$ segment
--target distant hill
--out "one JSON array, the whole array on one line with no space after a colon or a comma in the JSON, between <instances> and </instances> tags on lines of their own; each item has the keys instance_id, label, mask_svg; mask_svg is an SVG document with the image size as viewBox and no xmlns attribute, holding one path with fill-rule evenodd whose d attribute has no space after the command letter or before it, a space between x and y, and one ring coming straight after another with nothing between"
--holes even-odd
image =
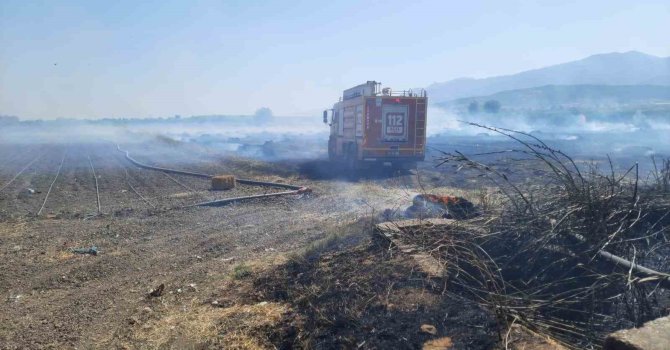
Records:
<instances>
[{"instance_id":1,"label":"distant hill","mask_svg":"<svg viewBox=\"0 0 670 350\"><path fill-rule=\"evenodd\" d=\"M657 85L626 85L622 86L604 85L549 85L539 87L499 92L491 95L463 98L440 103L439 106L448 107L464 108L475 100L480 106L487 100L498 100L503 107L518 108L529 108L536 109L557 106L603 106L665 102L670 104L670 85L665 86Z\"/></svg>"},{"instance_id":2,"label":"distant hill","mask_svg":"<svg viewBox=\"0 0 670 350\"><path fill-rule=\"evenodd\" d=\"M551 85L665 85L670 86L670 57L659 57L634 51L623 53L611 53L594 55L581 60L551 66L539 69L531 70L515 74L481 79L463 78L441 83L435 83L427 88L431 100L437 103L460 98L494 94L502 91L523 89Z\"/></svg>"}]
</instances>

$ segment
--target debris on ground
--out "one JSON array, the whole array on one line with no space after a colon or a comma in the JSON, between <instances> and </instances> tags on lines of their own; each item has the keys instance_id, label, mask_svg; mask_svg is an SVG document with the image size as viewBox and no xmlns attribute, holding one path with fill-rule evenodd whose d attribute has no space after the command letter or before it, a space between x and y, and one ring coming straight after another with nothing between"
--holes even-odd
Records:
<instances>
[{"instance_id":1,"label":"debris on ground","mask_svg":"<svg viewBox=\"0 0 670 350\"><path fill-rule=\"evenodd\" d=\"M76 254L91 255L98 255L98 250L96 246L90 246L92 247L74 248L71 251Z\"/></svg>"},{"instance_id":2,"label":"debris on ground","mask_svg":"<svg viewBox=\"0 0 670 350\"><path fill-rule=\"evenodd\" d=\"M418 194L413 199L413 204L404 211L407 218L430 217L438 217L452 219L468 219L478 215L477 209L473 203L464 198L455 196L428 194Z\"/></svg>"},{"instance_id":3,"label":"debris on ground","mask_svg":"<svg viewBox=\"0 0 670 350\"><path fill-rule=\"evenodd\" d=\"M646 323L640 328L627 329L618 331L607 336L604 343L603 350L666 350L670 348L670 316L666 316Z\"/></svg>"},{"instance_id":4,"label":"debris on ground","mask_svg":"<svg viewBox=\"0 0 670 350\"><path fill-rule=\"evenodd\" d=\"M151 297L159 297L163 294L165 287L165 286L162 282L160 285L149 292L148 296Z\"/></svg>"},{"instance_id":5,"label":"debris on ground","mask_svg":"<svg viewBox=\"0 0 670 350\"><path fill-rule=\"evenodd\" d=\"M308 195L312 193L314 191L311 188L307 187L300 187L302 188L298 189L296 193L299 194Z\"/></svg>"},{"instance_id":6,"label":"debris on ground","mask_svg":"<svg viewBox=\"0 0 670 350\"><path fill-rule=\"evenodd\" d=\"M399 236L404 234L404 230L419 230L425 227L447 226L453 224L454 220L446 219L433 218L422 220L414 219L380 223L375 226L376 231L398 248L398 250L414 259L421 271L432 277L445 277L447 274L447 270L443 264L429 254L425 252L419 247L413 244L404 243Z\"/></svg>"},{"instance_id":7,"label":"debris on ground","mask_svg":"<svg viewBox=\"0 0 670 350\"><path fill-rule=\"evenodd\" d=\"M428 324L424 324L420 326L420 330L421 332L433 335L435 335L437 334L437 330L435 326Z\"/></svg>"}]
</instances>

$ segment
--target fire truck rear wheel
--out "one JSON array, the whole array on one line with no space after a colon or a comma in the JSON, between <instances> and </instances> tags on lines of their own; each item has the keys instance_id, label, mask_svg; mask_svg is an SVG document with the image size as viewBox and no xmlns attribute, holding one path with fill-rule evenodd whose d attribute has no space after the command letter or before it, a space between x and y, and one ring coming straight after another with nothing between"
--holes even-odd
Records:
<instances>
[{"instance_id":1,"label":"fire truck rear wheel","mask_svg":"<svg viewBox=\"0 0 670 350\"><path fill-rule=\"evenodd\" d=\"M357 158L357 152L356 145L354 144L349 144L348 147L345 157L347 169L351 172L356 172L358 163Z\"/></svg>"}]
</instances>

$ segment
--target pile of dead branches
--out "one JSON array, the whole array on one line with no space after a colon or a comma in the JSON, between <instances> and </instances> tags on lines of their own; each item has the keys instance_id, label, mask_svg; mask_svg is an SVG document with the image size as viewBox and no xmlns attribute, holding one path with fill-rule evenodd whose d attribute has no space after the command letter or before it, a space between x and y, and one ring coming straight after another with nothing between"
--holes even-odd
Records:
<instances>
[{"instance_id":1,"label":"pile of dead branches","mask_svg":"<svg viewBox=\"0 0 670 350\"><path fill-rule=\"evenodd\" d=\"M670 233L670 195L668 191L668 160L652 175L653 182L642 182L637 163L624 171L616 171L612 161L608 162L606 171L591 163L579 162L530 134L509 130L476 125L514 140L519 148L498 152L519 163L523 169L534 169L532 179L525 181L514 180L495 166L479 161L492 155L466 155L459 152L443 153L440 165L452 164L462 171L472 171L491 180L503 197L501 208L478 219L479 230L452 229L448 232L423 232L420 236L421 244L434 256L444 263L449 271L452 290L464 293L495 310L503 322L517 322L550 335L575 348L599 347L605 334L618 329L636 326L667 313L668 291L670 287Z\"/></svg>"}]
</instances>

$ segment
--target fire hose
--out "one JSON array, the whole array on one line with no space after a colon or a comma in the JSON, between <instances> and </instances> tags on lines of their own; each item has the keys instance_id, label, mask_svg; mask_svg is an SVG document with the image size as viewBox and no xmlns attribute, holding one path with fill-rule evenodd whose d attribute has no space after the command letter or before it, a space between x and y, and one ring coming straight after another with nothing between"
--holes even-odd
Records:
<instances>
[{"instance_id":1,"label":"fire hose","mask_svg":"<svg viewBox=\"0 0 670 350\"><path fill-rule=\"evenodd\" d=\"M204 206L219 206L236 202L260 198L273 197L287 195L308 193L312 190L306 187L274 182L269 182L235 178L236 182L241 184L289 189L289 191L279 192L275 193L246 196L227 198L193 204L185 207ZM129 151L122 150L117 143L117 150L124 153L126 159L135 165L141 168L163 172L210 179L215 175L180 170L149 165L138 161L130 156Z\"/></svg>"}]
</instances>

